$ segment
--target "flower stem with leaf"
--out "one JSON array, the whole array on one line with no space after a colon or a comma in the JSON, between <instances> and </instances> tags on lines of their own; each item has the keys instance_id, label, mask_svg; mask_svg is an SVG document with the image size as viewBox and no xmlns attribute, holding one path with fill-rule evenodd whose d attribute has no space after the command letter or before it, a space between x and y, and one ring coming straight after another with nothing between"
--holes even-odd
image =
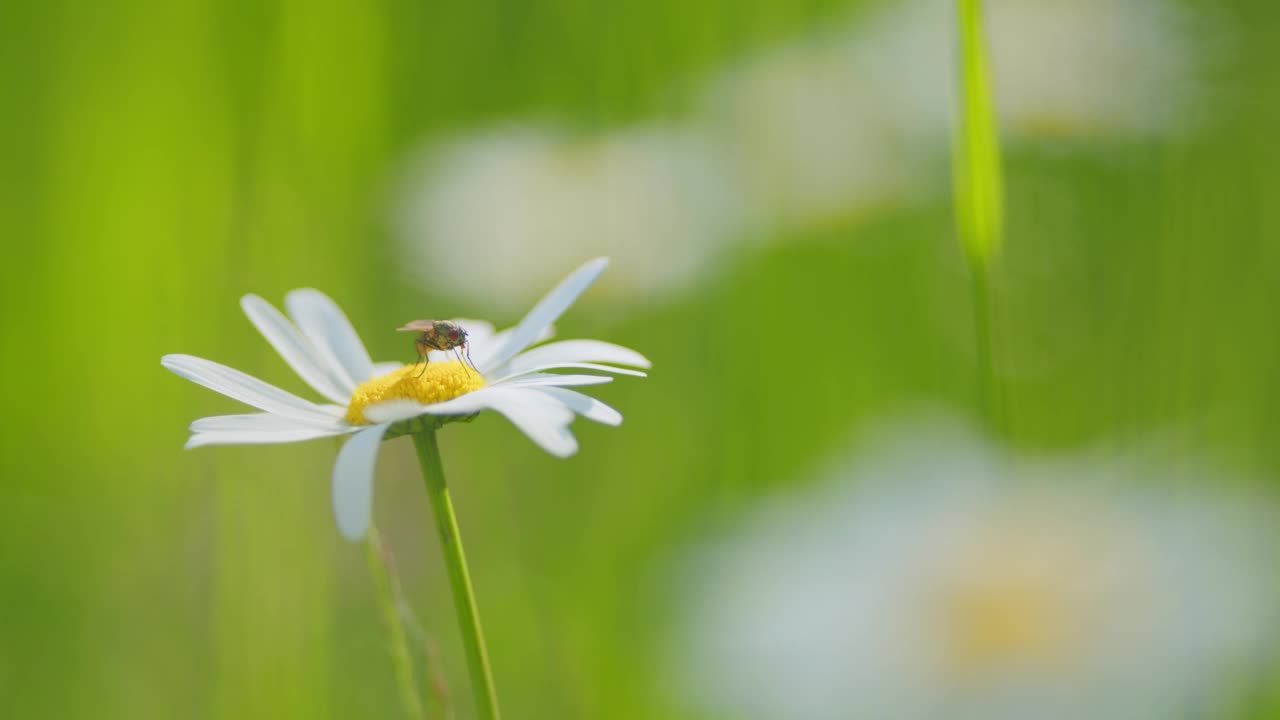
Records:
<instances>
[{"instance_id":1,"label":"flower stem with leaf","mask_svg":"<svg viewBox=\"0 0 1280 720\"><path fill-rule=\"evenodd\" d=\"M482 720L498 720L500 716L490 663L485 646L474 593L467 567L456 518L444 475L434 429L423 429L412 436L433 511L452 590L478 715Z\"/></svg>"}]
</instances>

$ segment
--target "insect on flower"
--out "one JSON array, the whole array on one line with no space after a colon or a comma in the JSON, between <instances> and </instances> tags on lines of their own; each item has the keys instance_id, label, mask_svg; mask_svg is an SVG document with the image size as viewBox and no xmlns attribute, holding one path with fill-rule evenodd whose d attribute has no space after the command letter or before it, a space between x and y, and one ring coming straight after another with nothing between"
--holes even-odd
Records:
<instances>
[{"instance_id":1,"label":"insect on flower","mask_svg":"<svg viewBox=\"0 0 1280 720\"><path fill-rule=\"evenodd\" d=\"M396 330L400 331L421 333L414 341L424 373L429 360L428 355L431 350L450 351L466 366L474 367L474 363L471 361L466 330L459 324L451 321L435 320L415 320Z\"/></svg>"}]
</instances>

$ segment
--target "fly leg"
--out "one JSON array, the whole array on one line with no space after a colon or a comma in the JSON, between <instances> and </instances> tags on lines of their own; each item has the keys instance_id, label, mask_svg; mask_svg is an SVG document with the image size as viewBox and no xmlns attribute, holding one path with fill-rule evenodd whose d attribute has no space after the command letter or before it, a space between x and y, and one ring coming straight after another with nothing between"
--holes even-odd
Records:
<instances>
[{"instance_id":1,"label":"fly leg","mask_svg":"<svg viewBox=\"0 0 1280 720\"><path fill-rule=\"evenodd\" d=\"M425 332L424 336L419 338L415 344L419 357L419 361L422 365L421 369L415 377L420 378L425 372L429 359L429 354L430 348L425 341Z\"/></svg>"},{"instance_id":2,"label":"fly leg","mask_svg":"<svg viewBox=\"0 0 1280 720\"><path fill-rule=\"evenodd\" d=\"M464 368L470 376L472 370L464 360L457 346L456 345L453 349L454 354L460 364L463 364Z\"/></svg>"}]
</instances>

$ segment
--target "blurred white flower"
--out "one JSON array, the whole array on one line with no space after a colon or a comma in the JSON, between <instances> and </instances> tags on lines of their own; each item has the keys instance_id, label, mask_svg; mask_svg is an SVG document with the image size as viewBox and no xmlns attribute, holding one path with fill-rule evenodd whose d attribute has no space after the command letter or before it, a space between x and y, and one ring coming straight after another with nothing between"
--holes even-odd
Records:
<instances>
[{"instance_id":1,"label":"blurred white flower","mask_svg":"<svg viewBox=\"0 0 1280 720\"><path fill-rule=\"evenodd\" d=\"M704 133L725 143L727 160L746 180L750 205L768 212L772 222L784 229L826 223L933 187L947 187L946 150L953 115L955 44L951 0L914 0L898 3L748 58L712 81L703 117ZM993 0L985 4L993 48L994 88L1003 134L1013 138L1129 136L1168 131L1187 113L1195 55L1183 18L1163 0Z\"/></svg>"},{"instance_id":2,"label":"blurred white flower","mask_svg":"<svg viewBox=\"0 0 1280 720\"><path fill-rule=\"evenodd\" d=\"M993 47L996 97L1002 119L1013 133L1082 135L1147 134L1173 130L1189 108L1198 51L1191 41L1190 24L1169 1L1157 0L997 0L990 4L989 26Z\"/></svg>"},{"instance_id":3,"label":"blurred white flower","mask_svg":"<svg viewBox=\"0 0 1280 720\"><path fill-rule=\"evenodd\" d=\"M605 291L649 294L681 288L708 268L722 246L743 229L741 198L708 143L692 132L655 127L633 128L593 137L576 137L551 127L518 126L492 130L424 151L409 167L396 210L399 239L422 283L505 308L519 303L528 293L552 281L570 258L601 254L617 258L619 271L602 286Z\"/></svg>"},{"instance_id":4,"label":"blurred white flower","mask_svg":"<svg viewBox=\"0 0 1280 720\"><path fill-rule=\"evenodd\" d=\"M1021 458L1002 450L961 427L911 425L836 469L825 483L772 504L723 541L701 550L686 569L690 596L675 652L674 680L693 703L722 717L816 720L843 718L991 720L1035 718L1145 720L1220 716L1232 685L1261 662L1275 636L1275 516L1270 504L1227 495L1222 477L1185 471L1135 455Z\"/></svg>"},{"instance_id":5,"label":"blurred white flower","mask_svg":"<svg viewBox=\"0 0 1280 720\"><path fill-rule=\"evenodd\" d=\"M750 205L763 213L762 220L781 228L805 226L851 215L899 195L907 181L921 174L916 162L920 149L906 143L893 111L875 91L877 81L860 72L843 37L783 46L749 61L722 77L709 94L704 120L708 133L726 145L724 156L744 182Z\"/></svg>"},{"instance_id":6,"label":"blurred white flower","mask_svg":"<svg viewBox=\"0 0 1280 720\"><path fill-rule=\"evenodd\" d=\"M1002 130L1011 137L1139 135L1171 131L1190 106L1198 48L1191 38L1189 18L1165 0L991 0L984 4L992 48L993 84ZM954 97L955 69L953 3L948 0L916 0L894 5L852 28L847 38L854 56L851 75L876 85L875 91L898 121L897 127L945 138L950 126Z\"/></svg>"},{"instance_id":7,"label":"blurred white flower","mask_svg":"<svg viewBox=\"0 0 1280 720\"><path fill-rule=\"evenodd\" d=\"M619 258L620 270L602 289L650 298L685 287L712 269L726 247L772 233L809 229L948 188L947 147L953 111L954 41L951 0L908 0L825 28L822 32L749 56L712 78L697 112L681 124L638 126L583 136L546 124L493 128L428 147L409 162L394 205L396 233L416 282L506 310L552 279L571 258L602 253ZM1162 0L990 0L987 5L1002 131L1007 138L1131 137L1170 131L1189 114L1197 49L1186 30L1191 24Z\"/></svg>"}]
</instances>

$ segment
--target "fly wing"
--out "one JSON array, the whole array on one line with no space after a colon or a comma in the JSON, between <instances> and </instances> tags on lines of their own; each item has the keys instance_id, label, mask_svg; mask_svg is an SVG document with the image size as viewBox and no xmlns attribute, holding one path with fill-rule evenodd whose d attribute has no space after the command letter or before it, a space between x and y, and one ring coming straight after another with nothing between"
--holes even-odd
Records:
<instances>
[{"instance_id":1,"label":"fly wing","mask_svg":"<svg viewBox=\"0 0 1280 720\"><path fill-rule=\"evenodd\" d=\"M430 320L414 320L399 328L396 331L415 332L424 332L433 328L434 321Z\"/></svg>"}]
</instances>

